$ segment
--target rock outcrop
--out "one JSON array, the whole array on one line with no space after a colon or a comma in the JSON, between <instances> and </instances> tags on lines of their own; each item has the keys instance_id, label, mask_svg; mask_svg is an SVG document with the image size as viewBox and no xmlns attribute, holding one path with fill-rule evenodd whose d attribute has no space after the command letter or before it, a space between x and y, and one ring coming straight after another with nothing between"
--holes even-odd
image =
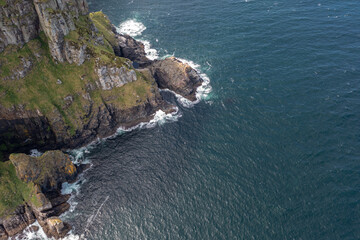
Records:
<instances>
[{"instance_id":1,"label":"rock outcrop","mask_svg":"<svg viewBox=\"0 0 360 240\"><path fill-rule=\"evenodd\" d=\"M167 89L173 91L192 101L196 101L196 89L201 85L203 81L198 73L191 67L187 64L183 63L174 57L171 57L164 60L156 61L151 65L151 70L160 88Z\"/></svg>"},{"instance_id":2,"label":"rock outcrop","mask_svg":"<svg viewBox=\"0 0 360 240\"><path fill-rule=\"evenodd\" d=\"M129 70L124 67L110 67L102 65L97 69L96 69L101 87L104 90L110 90L117 87L120 87L127 83L132 82L137 80L136 72L133 70Z\"/></svg>"},{"instance_id":3,"label":"rock outcrop","mask_svg":"<svg viewBox=\"0 0 360 240\"><path fill-rule=\"evenodd\" d=\"M58 151L49 151L45 153L40 157L34 157L24 154L14 154L10 155L10 161L12 162L16 169L17 176L23 181L27 183L32 182L37 185L40 186L43 191L49 191L60 190L62 182L70 182L74 180L76 175L76 168L70 159L69 156L57 150Z\"/></svg>"}]
</instances>

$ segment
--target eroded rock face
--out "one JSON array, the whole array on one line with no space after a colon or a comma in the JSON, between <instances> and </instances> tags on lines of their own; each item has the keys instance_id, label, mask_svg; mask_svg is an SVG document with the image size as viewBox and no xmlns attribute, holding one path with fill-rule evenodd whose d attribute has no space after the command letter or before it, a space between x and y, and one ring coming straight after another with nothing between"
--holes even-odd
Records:
<instances>
[{"instance_id":1,"label":"eroded rock face","mask_svg":"<svg viewBox=\"0 0 360 240\"><path fill-rule=\"evenodd\" d=\"M24 154L14 154L10 155L10 159L16 169L17 175L21 180L27 183L30 182L37 184L45 191L57 190L60 189L63 182L72 181L75 179L76 173L76 168L68 156L60 151L48 151L40 157L34 157Z\"/></svg>"},{"instance_id":2,"label":"eroded rock face","mask_svg":"<svg viewBox=\"0 0 360 240\"><path fill-rule=\"evenodd\" d=\"M198 73L191 67L187 64L183 63L174 57L171 57L164 60L157 60L151 65L150 69L160 88L167 89L175 92L192 101L196 101L196 89L200 86L203 81Z\"/></svg>"},{"instance_id":3,"label":"eroded rock face","mask_svg":"<svg viewBox=\"0 0 360 240\"><path fill-rule=\"evenodd\" d=\"M40 0L34 0L35 9L38 15L40 24L45 33L48 38L50 51L53 58L61 62L65 61L70 56L65 54L69 51L73 51L70 49L66 49L65 42L65 36L69 34L73 30L75 30L75 21L79 16L84 15L88 13L88 6L86 0L50 0L46 1ZM72 60L75 62L77 60Z\"/></svg>"},{"instance_id":4,"label":"eroded rock face","mask_svg":"<svg viewBox=\"0 0 360 240\"><path fill-rule=\"evenodd\" d=\"M0 7L0 52L3 51L6 46L10 44L21 45L37 37L39 33L39 20L32 0L15 1L13 0L6 0L6 5Z\"/></svg>"}]
</instances>

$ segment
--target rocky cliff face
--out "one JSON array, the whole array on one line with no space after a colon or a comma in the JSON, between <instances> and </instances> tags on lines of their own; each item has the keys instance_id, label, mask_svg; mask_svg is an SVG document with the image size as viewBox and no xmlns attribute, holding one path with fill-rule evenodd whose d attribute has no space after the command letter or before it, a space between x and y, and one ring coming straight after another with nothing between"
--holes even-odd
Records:
<instances>
[{"instance_id":1,"label":"rocky cliff face","mask_svg":"<svg viewBox=\"0 0 360 240\"><path fill-rule=\"evenodd\" d=\"M75 61L72 58L74 50L72 50L70 46L65 43L65 36L69 34L72 31L76 29L75 22L79 17L88 13L88 6L86 0L49 0L45 1L41 0L34 0L34 3L41 27L47 36L51 54L53 58L60 62L63 62L67 60L71 63ZM86 47L85 45L79 48L80 53L74 55L82 55ZM79 56L74 56L75 58L79 58Z\"/></svg>"},{"instance_id":2,"label":"rocky cliff face","mask_svg":"<svg viewBox=\"0 0 360 240\"><path fill-rule=\"evenodd\" d=\"M0 7L0 51L1 53L8 44L22 45L37 37L39 33L39 20L32 0L16 1L7 0L4 6Z\"/></svg>"}]
</instances>

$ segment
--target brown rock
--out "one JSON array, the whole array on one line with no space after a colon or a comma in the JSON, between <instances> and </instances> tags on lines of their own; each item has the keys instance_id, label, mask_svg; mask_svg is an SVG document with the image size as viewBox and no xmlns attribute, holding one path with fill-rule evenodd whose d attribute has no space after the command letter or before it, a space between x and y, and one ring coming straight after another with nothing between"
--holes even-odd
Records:
<instances>
[{"instance_id":1,"label":"brown rock","mask_svg":"<svg viewBox=\"0 0 360 240\"><path fill-rule=\"evenodd\" d=\"M153 61L155 62L150 67L153 75L157 82L160 88L164 89L168 89L192 101L196 101L196 89L200 86L203 81L199 74L191 67L187 64L183 63L174 57L171 57L164 60Z\"/></svg>"}]
</instances>

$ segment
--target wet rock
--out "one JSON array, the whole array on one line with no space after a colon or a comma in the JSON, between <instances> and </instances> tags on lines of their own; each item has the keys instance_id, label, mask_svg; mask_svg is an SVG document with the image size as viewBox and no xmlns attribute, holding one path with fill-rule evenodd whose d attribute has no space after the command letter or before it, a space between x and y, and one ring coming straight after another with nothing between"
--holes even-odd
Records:
<instances>
[{"instance_id":1,"label":"wet rock","mask_svg":"<svg viewBox=\"0 0 360 240\"><path fill-rule=\"evenodd\" d=\"M127 58L135 62L140 66L138 67L143 67L147 66L152 62L146 56L144 44L127 35L123 34L116 34L117 44L118 42L119 48L117 52L115 47L115 52L118 56Z\"/></svg>"},{"instance_id":2,"label":"wet rock","mask_svg":"<svg viewBox=\"0 0 360 240\"><path fill-rule=\"evenodd\" d=\"M69 156L65 154L60 151L49 151L38 157L34 157L24 154L14 154L10 155L10 160L15 166L18 177L25 182L32 182L39 185L44 192L48 191L60 189L63 182L71 181L75 179L76 175L76 168L71 161Z\"/></svg>"},{"instance_id":3,"label":"wet rock","mask_svg":"<svg viewBox=\"0 0 360 240\"><path fill-rule=\"evenodd\" d=\"M37 226L33 226L29 227L29 229L30 232L35 232L39 231L40 228Z\"/></svg>"},{"instance_id":4,"label":"wet rock","mask_svg":"<svg viewBox=\"0 0 360 240\"><path fill-rule=\"evenodd\" d=\"M156 60L150 67L152 73L158 84L160 88L168 89L192 101L196 101L196 89L200 86L203 81L199 74L191 67L187 64L183 63L174 57L171 57L164 60Z\"/></svg>"},{"instance_id":5,"label":"wet rock","mask_svg":"<svg viewBox=\"0 0 360 240\"><path fill-rule=\"evenodd\" d=\"M54 237L56 239L63 238L71 229L70 225L66 223L63 222L60 218L56 217L51 217L46 220L46 224L43 228L45 232L47 235L48 236Z\"/></svg>"},{"instance_id":6,"label":"wet rock","mask_svg":"<svg viewBox=\"0 0 360 240\"><path fill-rule=\"evenodd\" d=\"M0 225L0 240L7 240L8 238L8 236L3 225Z\"/></svg>"}]
</instances>

